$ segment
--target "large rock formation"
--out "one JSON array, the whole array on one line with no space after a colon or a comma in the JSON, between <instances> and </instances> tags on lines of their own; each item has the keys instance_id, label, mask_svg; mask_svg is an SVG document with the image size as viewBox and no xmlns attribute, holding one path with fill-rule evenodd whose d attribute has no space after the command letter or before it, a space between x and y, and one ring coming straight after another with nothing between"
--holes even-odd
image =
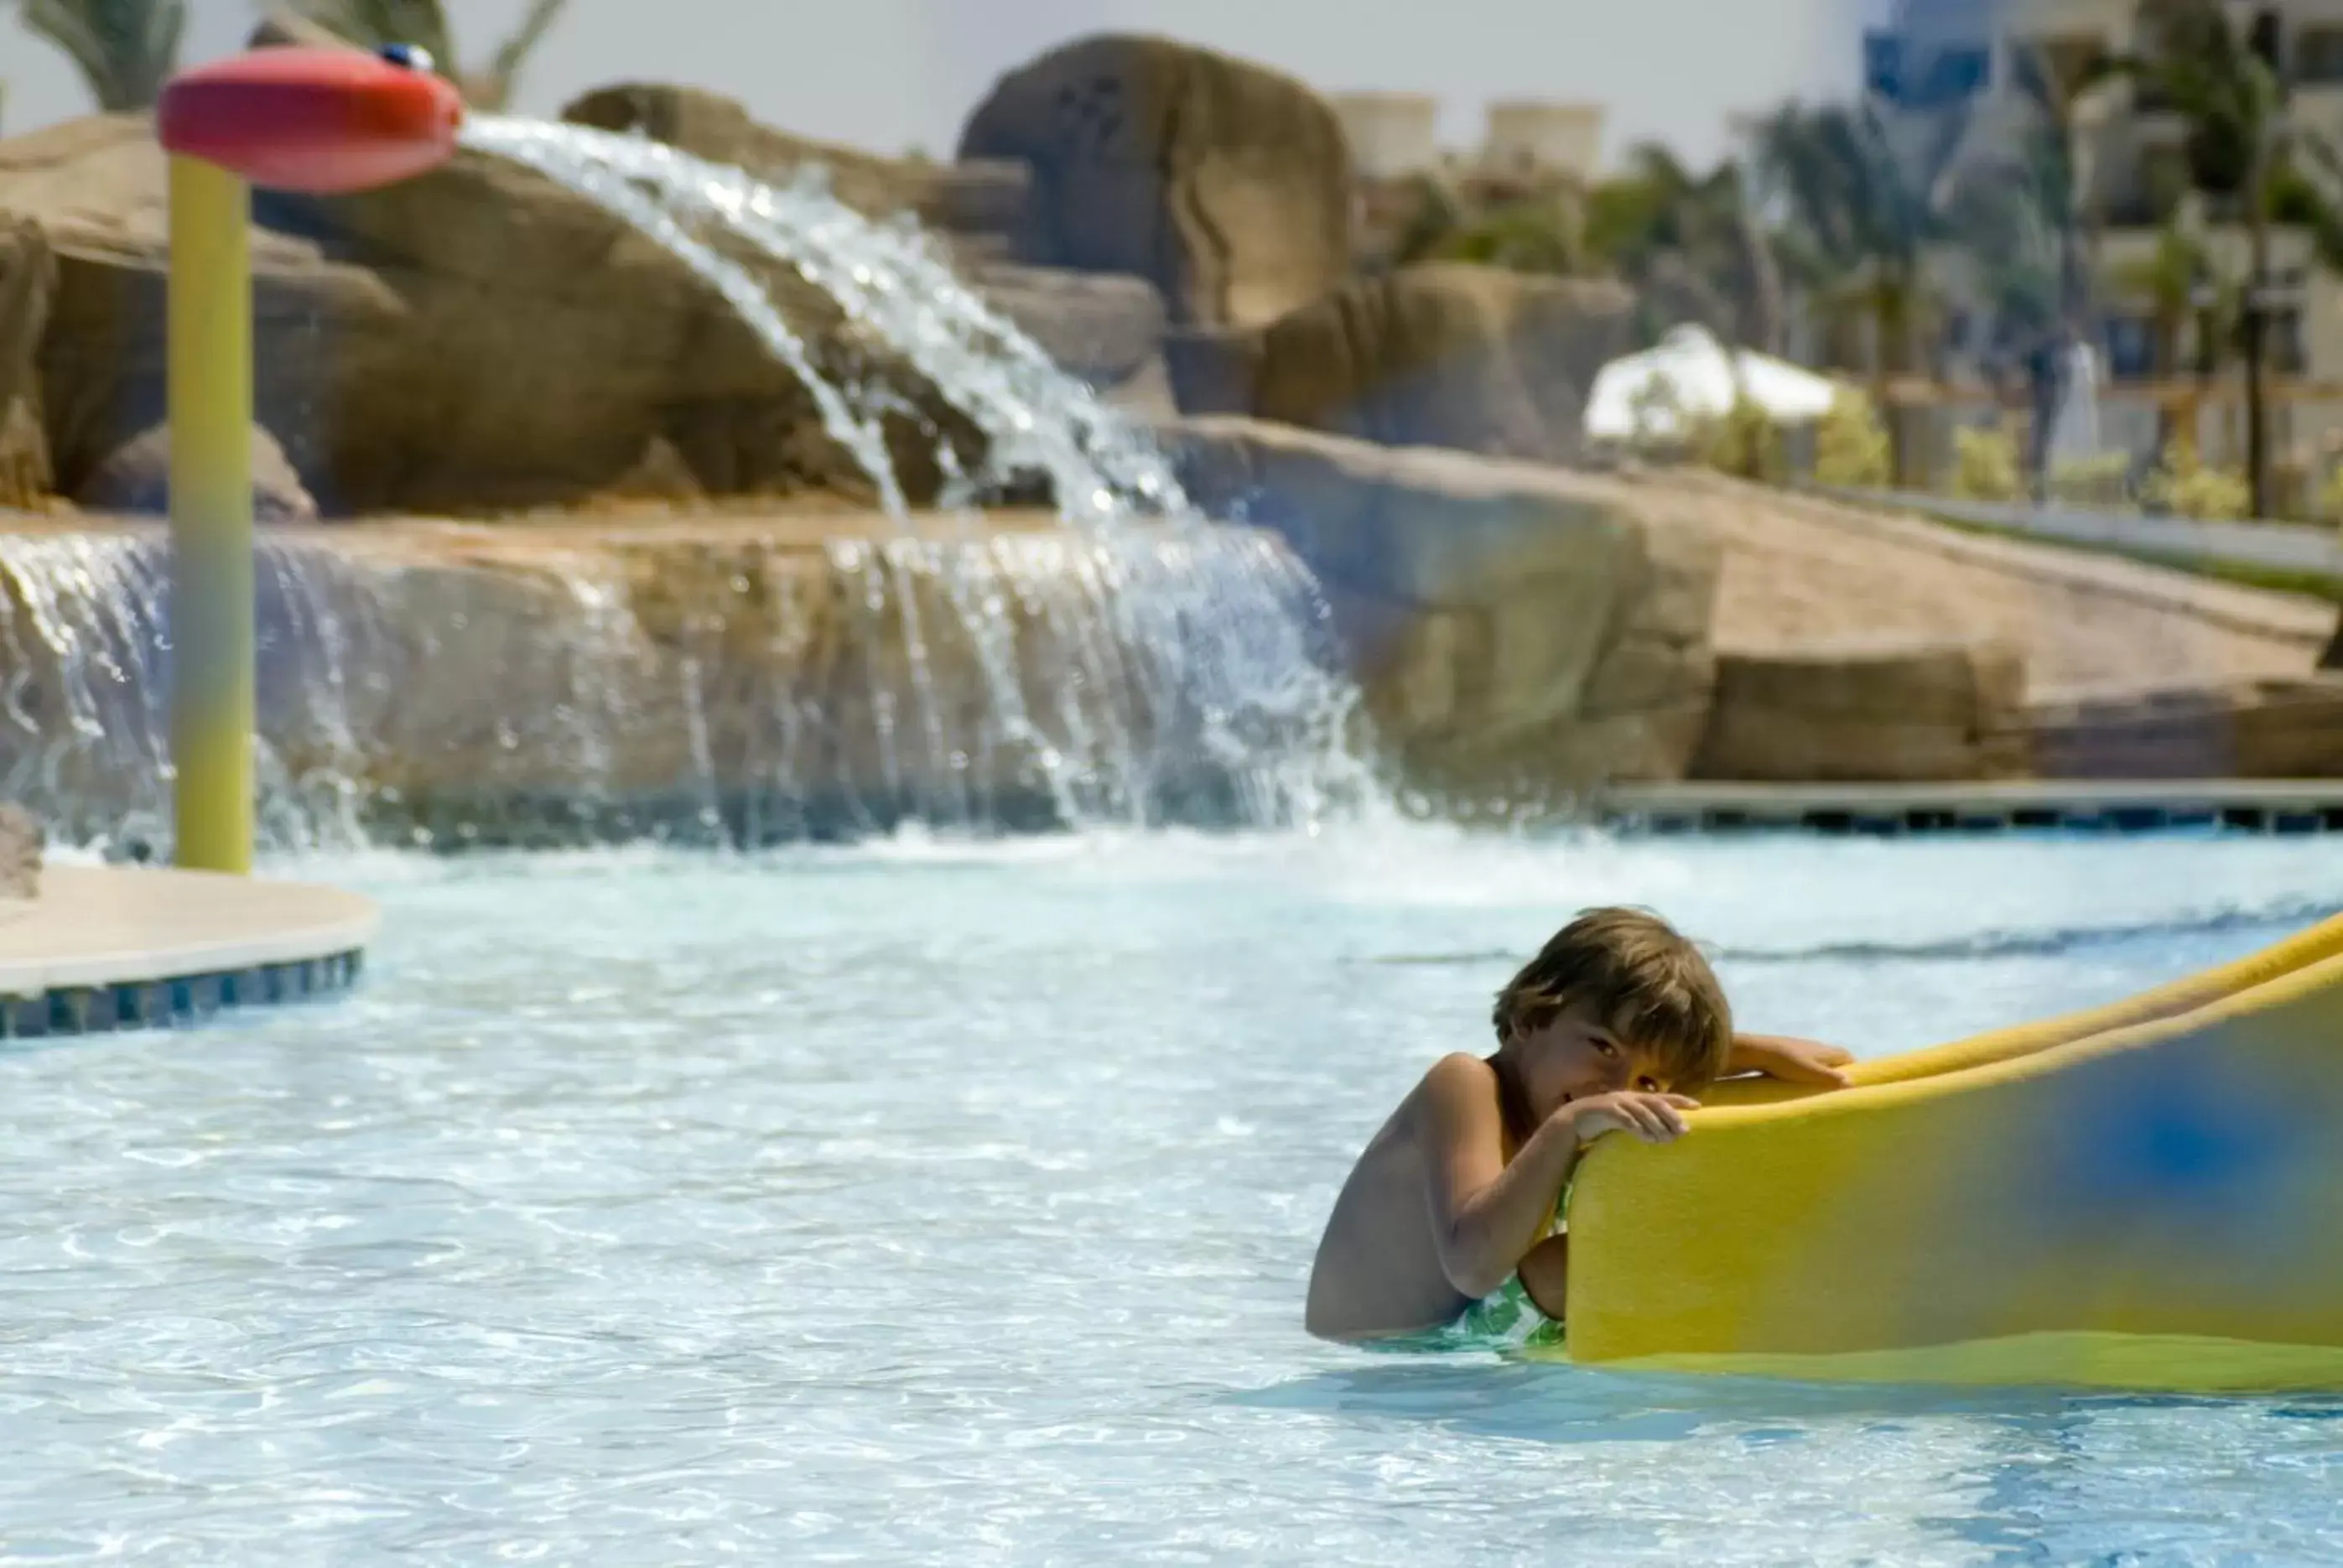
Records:
<instances>
[{"instance_id":1,"label":"large rock formation","mask_svg":"<svg viewBox=\"0 0 2343 1568\"><path fill-rule=\"evenodd\" d=\"M1103 391L1128 397L1148 412L1167 415L1173 410L1162 357L1166 315L1161 296L1144 280L1122 275L1084 273L1004 263L978 263L964 268L969 280L987 303L1032 338L1058 366Z\"/></svg>"},{"instance_id":2,"label":"large rock formation","mask_svg":"<svg viewBox=\"0 0 2343 1568\"><path fill-rule=\"evenodd\" d=\"M1383 744L1403 779L1462 808L1547 804L1603 781L1672 779L1684 775L1707 715L1714 670L1709 640L1719 549L1712 531L1681 514L1663 490L1637 488L1603 477L1431 449L1393 449L1242 419L1214 417L1186 420L1166 432L1192 495L1209 509L1276 530L1319 576Z\"/></svg>"},{"instance_id":3,"label":"large rock formation","mask_svg":"<svg viewBox=\"0 0 2343 1568\"><path fill-rule=\"evenodd\" d=\"M39 226L29 220L0 213L0 508L28 508L52 487L48 444L42 421L36 358L55 286L55 266L46 240Z\"/></svg>"},{"instance_id":4,"label":"large rock formation","mask_svg":"<svg viewBox=\"0 0 2343 1568\"><path fill-rule=\"evenodd\" d=\"M659 84L622 84L595 90L570 103L561 116L568 122L608 131L639 133L712 162L736 166L768 182L789 181L819 167L840 199L876 218L908 213L917 216L954 252L959 269L983 299L1034 338L1061 367L1104 390L1130 389L1142 403L1156 399L1165 320L1163 298L1144 277L1020 265L1005 258L1023 216L1031 175L1021 164L939 164L886 158L791 135L757 122L739 102L703 90Z\"/></svg>"},{"instance_id":5,"label":"large rock formation","mask_svg":"<svg viewBox=\"0 0 2343 1568\"><path fill-rule=\"evenodd\" d=\"M767 182L786 181L814 166L825 172L833 194L868 216L880 218L906 211L930 219L943 199L939 193L952 176L949 169L886 157L791 134L757 122L738 101L700 89L665 84L625 83L595 89L572 101L560 112L563 121L612 132L635 132L712 162L733 165Z\"/></svg>"},{"instance_id":6,"label":"large rock formation","mask_svg":"<svg viewBox=\"0 0 2343 1568\"><path fill-rule=\"evenodd\" d=\"M966 124L959 148L961 160L1021 160L1033 169L1032 193L1020 233L1021 258L1041 265L1142 275L1156 283L1179 323L1250 326L1268 322L1325 292L1349 266L1352 188L1348 150L1332 108L1301 83L1262 67L1162 38L1103 35L1059 48L1003 77Z\"/></svg>"},{"instance_id":7,"label":"large rock formation","mask_svg":"<svg viewBox=\"0 0 2343 1568\"><path fill-rule=\"evenodd\" d=\"M1172 369L1182 408L1200 412L1239 412L1390 445L1425 445L1552 462L1570 462L1581 454L1584 400L1599 367L1630 348L1632 297L1614 282L1532 277L1503 269L1462 264L1431 264L1355 279L1252 333L1194 334L1172 346Z\"/></svg>"},{"instance_id":8,"label":"large rock formation","mask_svg":"<svg viewBox=\"0 0 2343 1568\"><path fill-rule=\"evenodd\" d=\"M1715 705L1692 770L1698 779L1754 781L1922 781L2010 777L2025 771L2022 658L2017 648L2005 644L1904 641L1767 652L1725 650L1718 654Z\"/></svg>"},{"instance_id":9,"label":"large rock formation","mask_svg":"<svg viewBox=\"0 0 2343 1568\"><path fill-rule=\"evenodd\" d=\"M811 395L746 328L730 303L665 250L601 209L517 165L466 150L441 172L360 196L324 200L263 195L256 200L256 410L325 511L488 510L578 500L639 467L653 442L665 442L709 492L818 493L866 499L870 492L858 464L825 433ZM57 287L39 356L45 418L58 488L71 494L126 441L163 417L164 164L145 118L107 116L0 142L0 206L33 218L57 256ZM898 466L915 499L937 484L935 425L973 461L976 436L878 346L846 332L834 302L789 269L759 262L754 268L783 314L835 368L900 383L922 406L888 421Z\"/></svg>"}]
</instances>

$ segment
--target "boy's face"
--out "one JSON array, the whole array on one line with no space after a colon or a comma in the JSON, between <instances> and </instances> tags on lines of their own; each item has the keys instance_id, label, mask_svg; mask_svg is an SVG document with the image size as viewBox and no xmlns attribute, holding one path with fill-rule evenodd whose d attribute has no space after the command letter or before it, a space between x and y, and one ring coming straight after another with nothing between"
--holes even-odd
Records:
<instances>
[{"instance_id":1,"label":"boy's face","mask_svg":"<svg viewBox=\"0 0 2343 1568\"><path fill-rule=\"evenodd\" d=\"M1624 1089L1663 1093L1673 1090L1664 1070L1652 1053L1624 1039L1587 1004L1573 1004L1542 1028L1515 1036L1510 1042L1532 1116L1540 1122L1569 1102Z\"/></svg>"}]
</instances>

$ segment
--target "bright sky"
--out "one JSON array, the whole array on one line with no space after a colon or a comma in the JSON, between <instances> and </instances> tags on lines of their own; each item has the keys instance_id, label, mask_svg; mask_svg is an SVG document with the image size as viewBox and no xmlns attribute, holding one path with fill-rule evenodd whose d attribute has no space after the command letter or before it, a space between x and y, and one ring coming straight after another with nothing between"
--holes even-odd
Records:
<instances>
[{"instance_id":1,"label":"bright sky","mask_svg":"<svg viewBox=\"0 0 2343 1568\"><path fill-rule=\"evenodd\" d=\"M964 118L999 75L1051 45L1098 30L1161 32L1278 65L1323 89L1429 90L1443 98L1445 137L1462 146L1476 140L1483 102L1518 95L1607 103L1606 153L1656 136L1694 159L1710 159L1727 146L1727 116L1793 95L1842 91L1855 82L1861 20L1883 9L1885 0L574 0L524 85L521 109L548 115L583 89L618 80L680 80L741 98L759 117L791 131L891 153L917 146L947 156ZM87 111L89 103L70 66L53 49L18 30L11 0L0 0L0 130L22 131ZM255 20L250 0L193 0L189 61L234 51ZM465 47L485 56L523 10L525 0L449 0Z\"/></svg>"}]
</instances>

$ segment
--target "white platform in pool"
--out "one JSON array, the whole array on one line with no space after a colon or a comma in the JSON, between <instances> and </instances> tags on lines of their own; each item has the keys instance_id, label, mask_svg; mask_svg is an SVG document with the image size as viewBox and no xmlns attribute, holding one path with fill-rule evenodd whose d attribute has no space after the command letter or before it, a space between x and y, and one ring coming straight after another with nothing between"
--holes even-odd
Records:
<instances>
[{"instance_id":1,"label":"white platform in pool","mask_svg":"<svg viewBox=\"0 0 2343 1568\"><path fill-rule=\"evenodd\" d=\"M166 1021L226 1006L295 1000L341 988L356 979L364 948L377 929L378 913L370 900L325 886L176 869L54 867L44 869L37 899L0 902L0 1036L69 1033Z\"/></svg>"}]
</instances>

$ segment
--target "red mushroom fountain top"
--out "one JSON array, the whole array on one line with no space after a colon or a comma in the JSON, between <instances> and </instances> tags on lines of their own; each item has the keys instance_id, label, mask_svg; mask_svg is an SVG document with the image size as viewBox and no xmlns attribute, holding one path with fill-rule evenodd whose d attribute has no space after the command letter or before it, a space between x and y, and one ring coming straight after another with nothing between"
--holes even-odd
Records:
<instances>
[{"instance_id":1,"label":"red mushroom fountain top","mask_svg":"<svg viewBox=\"0 0 2343 1568\"><path fill-rule=\"evenodd\" d=\"M433 74L420 51L285 47L256 50L186 71L166 84L158 106L157 134L167 151L217 164L259 186L315 194L347 193L387 185L429 171L452 155L463 113L454 85Z\"/></svg>"}]
</instances>

